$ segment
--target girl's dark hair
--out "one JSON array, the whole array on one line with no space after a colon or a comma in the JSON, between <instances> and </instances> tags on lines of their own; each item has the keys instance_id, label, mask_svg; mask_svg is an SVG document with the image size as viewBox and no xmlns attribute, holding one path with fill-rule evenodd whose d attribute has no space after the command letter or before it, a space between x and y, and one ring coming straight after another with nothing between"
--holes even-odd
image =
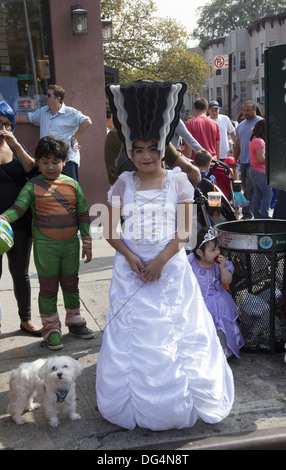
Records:
<instances>
[{"instance_id":1,"label":"girl's dark hair","mask_svg":"<svg viewBox=\"0 0 286 470\"><path fill-rule=\"evenodd\" d=\"M200 259L200 257L197 253L197 249L201 249L204 254L205 250L207 242L205 243L200 247L201 244L204 240L205 235L208 233L208 229L206 228L202 228L197 234L197 242L195 247L192 251L194 255L197 259ZM219 243L219 239L217 238L215 238L210 241L213 241L215 244L215 248Z\"/></svg>"},{"instance_id":2,"label":"girl's dark hair","mask_svg":"<svg viewBox=\"0 0 286 470\"><path fill-rule=\"evenodd\" d=\"M66 160L68 156L69 148L68 144L62 139L57 137L51 136L46 136L40 140L35 150L35 159L38 160L44 157L47 157L51 155L58 159Z\"/></svg>"},{"instance_id":3,"label":"girl's dark hair","mask_svg":"<svg viewBox=\"0 0 286 470\"><path fill-rule=\"evenodd\" d=\"M252 136L251 134L250 141L255 137L262 138L264 141L265 139L265 121L266 120L262 119L257 122L256 123L253 129Z\"/></svg>"}]
</instances>

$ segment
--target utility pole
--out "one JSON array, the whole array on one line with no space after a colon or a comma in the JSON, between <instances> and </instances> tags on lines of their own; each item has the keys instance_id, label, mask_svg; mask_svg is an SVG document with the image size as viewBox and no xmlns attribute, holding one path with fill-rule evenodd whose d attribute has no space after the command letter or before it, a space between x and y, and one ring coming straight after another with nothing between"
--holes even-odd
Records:
<instances>
[{"instance_id":1,"label":"utility pole","mask_svg":"<svg viewBox=\"0 0 286 470\"><path fill-rule=\"evenodd\" d=\"M229 56L228 73L228 114L230 121L232 118L232 55L230 52Z\"/></svg>"}]
</instances>

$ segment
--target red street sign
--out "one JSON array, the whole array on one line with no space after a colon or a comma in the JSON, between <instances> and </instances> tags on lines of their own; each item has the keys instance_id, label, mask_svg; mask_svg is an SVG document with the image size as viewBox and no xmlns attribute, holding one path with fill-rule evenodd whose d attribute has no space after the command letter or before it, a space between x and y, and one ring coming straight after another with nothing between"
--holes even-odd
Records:
<instances>
[{"instance_id":1,"label":"red street sign","mask_svg":"<svg viewBox=\"0 0 286 470\"><path fill-rule=\"evenodd\" d=\"M224 54L224 55L215 56L214 59L214 67L217 69L221 69L228 68L229 64L229 58L228 54Z\"/></svg>"}]
</instances>

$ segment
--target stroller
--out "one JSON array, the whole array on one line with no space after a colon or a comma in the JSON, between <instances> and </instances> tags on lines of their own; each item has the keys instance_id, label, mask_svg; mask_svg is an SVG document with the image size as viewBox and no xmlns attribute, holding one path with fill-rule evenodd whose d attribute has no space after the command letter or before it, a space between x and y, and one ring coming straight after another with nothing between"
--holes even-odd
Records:
<instances>
[{"instance_id":1,"label":"stroller","mask_svg":"<svg viewBox=\"0 0 286 470\"><path fill-rule=\"evenodd\" d=\"M195 202L197 205L197 210L198 230L203 227L209 228L213 225L224 222L237 220L237 213L235 205L233 186L233 178L229 166L222 162L214 159L209 172L201 181L200 187L195 189ZM215 190L221 193L221 210L215 215L209 213L207 194L210 192L214 191L214 186L210 179L211 174L215 176L217 183L215 186Z\"/></svg>"}]
</instances>

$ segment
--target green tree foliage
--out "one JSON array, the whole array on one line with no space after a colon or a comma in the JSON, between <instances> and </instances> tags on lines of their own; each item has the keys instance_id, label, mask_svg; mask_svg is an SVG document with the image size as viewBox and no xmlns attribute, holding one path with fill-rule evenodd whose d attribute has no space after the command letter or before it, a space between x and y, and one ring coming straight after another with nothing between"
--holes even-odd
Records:
<instances>
[{"instance_id":1,"label":"green tree foliage","mask_svg":"<svg viewBox=\"0 0 286 470\"><path fill-rule=\"evenodd\" d=\"M111 19L113 24L113 38L111 42L104 45L105 65L119 69L120 82L130 82L137 79L148 78L159 80L188 81L190 92L199 93L202 89L203 85L211 73L211 68L202 57L187 50L190 37L184 27L171 18L163 19L156 16L157 8L153 0L101 0L101 10L107 18Z\"/></svg>"},{"instance_id":2,"label":"green tree foliage","mask_svg":"<svg viewBox=\"0 0 286 470\"><path fill-rule=\"evenodd\" d=\"M199 40L201 44L211 39L216 39L224 36L233 30L245 28L257 20L267 16L275 15L286 10L286 5L285 0L211 0L211 2L197 9L199 17L197 23L197 27L193 32L193 36Z\"/></svg>"}]
</instances>

